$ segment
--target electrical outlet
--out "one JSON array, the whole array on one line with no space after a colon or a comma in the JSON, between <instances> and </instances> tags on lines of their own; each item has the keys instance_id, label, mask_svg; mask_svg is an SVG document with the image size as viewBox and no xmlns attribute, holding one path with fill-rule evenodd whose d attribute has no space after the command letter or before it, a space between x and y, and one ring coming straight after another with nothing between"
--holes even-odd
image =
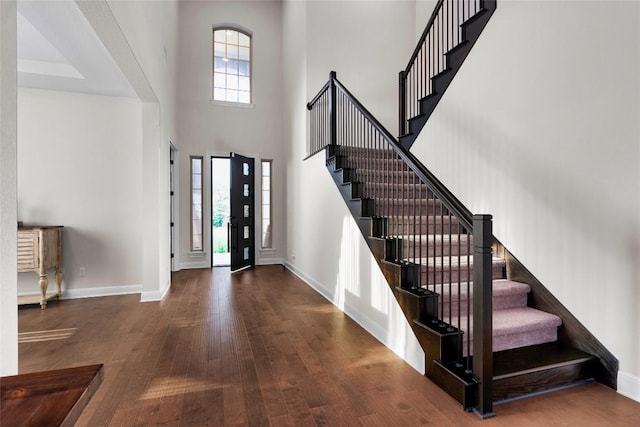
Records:
<instances>
[{"instance_id":1,"label":"electrical outlet","mask_svg":"<svg viewBox=\"0 0 640 427\"><path fill-rule=\"evenodd\" d=\"M293 254L291 256L294 261L296 257L295 254L296 253L291 253Z\"/></svg>"},{"instance_id":2,"label":"electrical outlet","mask_svg":"<svg viewBox=\"0 0 640 427\"><path fill-rule=\"evenodd\" d=\"M79 270L79 276L81 277L85 277L86 275L86 269L84 267L80 267Z\"/></svg>"}]
</instances>

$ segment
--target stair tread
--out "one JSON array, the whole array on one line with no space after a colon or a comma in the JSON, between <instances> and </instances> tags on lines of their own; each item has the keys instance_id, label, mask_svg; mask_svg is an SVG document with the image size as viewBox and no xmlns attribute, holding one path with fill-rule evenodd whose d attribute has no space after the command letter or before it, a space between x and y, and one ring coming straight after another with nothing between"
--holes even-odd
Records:
<instances>
[{"instance_id":1,"label":"stair tread","mask_svg":"<svg viewBox=\"0 0 640 427\"><path fill-rule=\"evenodd\" d=\"M572 347L563 346L557 342L554 342L495 352L493 356L494 364L494 380L498 380L518 374L539 370L547 369L573 363L579 363L594 359L594 356Z\"/></svg>"}]
</instances>

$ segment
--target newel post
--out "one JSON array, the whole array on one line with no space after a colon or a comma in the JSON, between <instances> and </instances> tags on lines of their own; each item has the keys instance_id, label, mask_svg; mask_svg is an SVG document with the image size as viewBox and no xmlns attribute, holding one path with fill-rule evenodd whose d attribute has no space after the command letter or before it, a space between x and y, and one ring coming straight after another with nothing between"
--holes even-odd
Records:
<instances>
[{"instance_id":1,"label":"newel post","mask_svg":"<svg viewBox=\"0 0 640 427\"><path fill-rule=\"evenodd\" d=\"M337 75L335 71L330 72L329 80L330 84L329 89L330 129L330 145L335 146L337 143L337 101L335 80Z\"/></svg>"},{"instance_id":2,"label":"newel post","mask_svg":"<svg viewBox=\"0 0 640 427\"><path fill-rule=\"evenodd\" d=\"M492 249L493 238L491 215L473 215L473 240L474 244L473 269L473 376L477 384L477 405L473 411L482 418L487 418L495 416L492 408L493 394L493 365L492 332Z\"/></svg>"}]
</instances>

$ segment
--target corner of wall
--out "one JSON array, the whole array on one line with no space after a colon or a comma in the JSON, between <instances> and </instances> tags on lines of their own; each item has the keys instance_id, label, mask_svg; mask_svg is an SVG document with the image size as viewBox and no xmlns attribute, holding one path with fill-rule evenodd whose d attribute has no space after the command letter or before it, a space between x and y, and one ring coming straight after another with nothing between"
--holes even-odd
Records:
<instances>
[{"instance_id":1,"label":"corner of wall","mask_svg":"<svg viewBox=\"0 0 640 427\"><path fill-rule=\"evenodd\" d=\"M141 294L140 302L147 302L162 301L168 292L170 288L171 283L167 282L160 290L156 291L142 291Z\"/></svg>"},{"instance_id":2,"label":"corner of wall","mask_svg":"<svg viewBox=\"0 0 640 427\"><path fill-rule=\"evenodd\" d=\"M625 372L619 371L618 374L618 393L634 400L640 403L640 377Z\"/></svg>"}]
</instances>

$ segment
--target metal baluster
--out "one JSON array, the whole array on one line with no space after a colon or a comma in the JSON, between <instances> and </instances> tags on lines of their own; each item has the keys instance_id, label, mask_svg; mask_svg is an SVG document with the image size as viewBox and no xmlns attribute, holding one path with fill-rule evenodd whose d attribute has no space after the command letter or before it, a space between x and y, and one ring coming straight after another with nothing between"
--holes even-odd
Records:
<instances>
[{"instance_id":1,"label":"metal baluster","mask_svg":"<svg viewBox=\"0 0 640 427\"><path fill-rule=\"evenodd\" d=\"M373 187L371 186L373 170L375 169L376 165L375 161L373 157L373 152L371 148L372 141L371 137L372 131L371 123L367 120L366 125L366 147L367 145L366 155L368 160L369 158L370 166L367 176L367 181L365 187L366 193L368 198L372 199L375 207L375 200L372 193ZM370 216L373 216L373 213L370 213Z\"/></svg>"},{"instance_id":2,"label":"metal baluster","mask_svg":"<svg viewBox=\"0 0 640 427\"><path fill-rule=\"evenodd\" d=\"M433 279L434 289L436 289L437 279L437 256L435 250L436 247L435 240L436 233L434 231L433 238L433 245L428 244L428 249L431 249L433 260ZM429 204L427 206L428 211L431 210L432 219L434 226L437 224L436 218L435 199L435 195L431 189L431 197L428 201Z\"/></svg>"},{"instance_id":3,"label":"metal baluster","mask_svg":"<svg viewBox=\"0 0 640 427\"><path fill-rule=\"evenodd\" d=\"M423 202L427 197L427 189L425 184L425 194L423 199L422 195L422 191L423 185L422 179L419 180L420 185L419 190L419 222L420 228L418 253L420 261L420 266L419 283L422 288L422 279L423 275L422 271L424 264L422 254L422 239L423 233L428 237L429 232L428 227L428 217L425 225L426 229L426 234L422 230L422 216ZM428 279L426 275L428 274L428 269L425 265L425 281L424 285L428 290Z\"/></svg>"},{"instance_id":4,"label":"metal baluster","mask_svg":"<svg viewBox=\"0 0 640 427\"><path fill-rule=\"evenodd\" d=\"M460 265L462 260L461 239L460 226L459 221L456 226L457 232L457 243L458 265L458 277L457 281L458 299L457 321L458 329L462 330L461 319L461 284ZM450 219L451 222L451 216Z\"/></svg>"},{"instance_id":5,"label":"metal baluster","mask_svg":"<svg viewBox=\"0 0 640 427\"><path fill-rule=\"evenodd\" d=\"M342 141L343 118L342 111L343 95L341 90L337 90L337 101L336 105L337 109L337 126L336 143L339 147L341 145Z\"/></svg>"},{"instance_id":6,"label":"metal baluster","mask_svg":"<svg viewBox=\"0 0 640 427\"><path fill-rule=\"evenodd\" d=\"M413 263L419 265L416 258L416 242L417 238L419 238L416 232L416 210L414 209L412 221L413 223L413 239L414 243L413 250ZM419 204L422 202L416 196L416 175L415 171L412 174L412 181L411 185L412 187L411 192L414 205L417 203ZM418 279L417 287L420 287L420 279Z\"/></svg>"},{"instance_id":7,"label":"metal baluster","mask_svg":"<svg viewBox=\"0 0 640 427\"><path fill-rule=\"evenodd\" d=\"M443 206L440 201L440 221L442 225L441 229L440 238L440 266L441 264L440 273L440 287L444 293L445 276L444 265L444 223ZM442 306L441 317L444 321L444 303Z\"/></svg>"},{"instance_id":8,"label":"metal baluster","mask_svg":"<svg viewBox=\"0 0 640 427\"><path fill-rule=\"evenodd\" d=\"M397 170L396 154L393 150L392 155L393 176L392 179L392 201L394 214L396 217L398 213L397 188L398 179ZM401 227L402 221L401 217L398 223L398 227L395 231L396 242L395 258L395 262L399 263L400 259L401 243L399 234L398 234Z\"/></svg>"},{"instance_id":9,"label":"metal baluster","mask_svg":"<svg viewBox=\"0 0 640 427\"><path fill-rule=\"evenodd\" d=\"M447 210L449 224L448 222L448 249L449 271L448 283L449 285L449 324L451 325L453 324L452 319L452 313L453 309L452 304L453 297L452 286L452 272L453 268L452 263L453 256L452 255L452 242L451 219L451 213ZM458 259L458 269L459 267L459 257Z\"/></svg>"},{"instance_id":10,"label":"metal baluster","mask_svg":"<svg viewBox=\"0 0 640 427\"><path fill-rule=\"evenodd\" d=\"M444 5L446 6L445 15L444 13L445 27L446 34L445 41L445 48L444 52L447 53L451 45L450 34L451 29L450 27L451 3L449 2L445 2ZM445 67L446 69L446 64Z\"/></svg>"},{"instance_id":11,"label":"metal baluster","mask_svg":"<svg viewBox=\"0 0 640 427\"><path fill-rule=\"evenodd\" d=\"M466 366L466 373L470 374L472 372L471 359L471 341L470 337L471 325L471 314L472 302L470 290L471 290L471 275L467 273L467 279L466 281L468 300L466 316L467 320L466 329L467 333L466 340L467 351ZM471 248L470 236L472 235L469 230L465 229L467 236L467 268L471 267L470 266Z\"/></svg>"},{"instance_id":12,"label":"metal baluster","mask_svg":"<svg viewBox=\"0 0 640 427\"><path fill-rule=\"evenodd\" d=\"M391 215L389 211L389 203L387 191L387 182L389 175L389 167L387 159L388 155L387 156L388 150L387 144L383 143L384 150L383 154L384 160L384 173L381 177L382 185L382 192L385 208L385 215L387 219L386 231L385 236L388 239L390 236L392 227L393 227Z\"/></svg>"}]
</instances>

